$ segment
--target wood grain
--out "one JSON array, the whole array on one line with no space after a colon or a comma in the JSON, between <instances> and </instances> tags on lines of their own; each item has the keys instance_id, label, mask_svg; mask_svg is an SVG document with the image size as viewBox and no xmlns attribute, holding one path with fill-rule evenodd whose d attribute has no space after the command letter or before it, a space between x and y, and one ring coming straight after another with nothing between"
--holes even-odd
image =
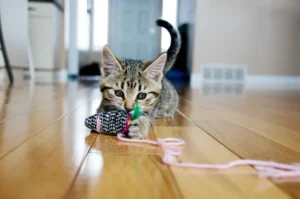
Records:
<instances>
[{"instance_id":1,"label":"wood grain","mask_svg":"<svg viewBox=\"0 0 300 199\"><path fill-rule=\"evenodd\" d=\"M76 198L80 199L91 198L144 198L142 199L162 198L171 199L182 198L172 174L169 168L161 164L159 156L139 156L125 155L127 156L112 154L109 155L105 154L90 153L87 158L77 179L69 194L69 198Z\"/></svg>"},{"instance_id":2,"label":"wood grain","mask_svg":"<svg viewBox=\"0 0 300 199\"><path fill-rule=\"evenodd\" d=\"M259 116L259 112L260 108L257 103L255 108L248 112L244 110L249 108L249 104L242 106L242 105L235 107L234 104L244 104L246 99L228 97L222 98L224 99L208 97L210 98L202 98L197 101L182 99L181 106L185 107L185 103L194 108L192 114L184 109L186 108L180 109L187 117L191 118L194 123L236 154L240 157L246 159L250 158L268 160L275 160L283 162L291 163L300 161L299 144L300 132L290 128L283 124L292 116L296 121L295 112L288 109L285 110L285 114L291 112L290 117L282 117L283 121L276 123L270 113L264 113L269 116ZM296 179L294 180L274 181L278 187L285 191L291 196L295 198L299 198L300 190L299 192L300 181ZM275 110L276 112L280 112L280 110ZM223 103L215 103L221 101ZM257 99L259 102L260 97ZM230 104L230 106L225 105Z\"/></svg>"},{"instance_id":3,"label":"wood grain","mask_svg":"<svg viewBox=\"0 0 300 199\"><path fill-rule=\"evenodd\" d=\"M193 124L190 121L181 114L178 112L176 112L173 118L157 118L153 123L154 126L190 126Z\"/></svg>"},{"instance_id":4,"label":"wood grain","mask_svg":"<svg viewBox=\"0 0 300 199\"><path fill-rule=\"evenodd\" d=\"M47 103L43 106L39 108L32 108L32 110L23 113L19 113L18 116L11 118L0 123L0 141L1 145L0 152L0 158L2 157L29 139L36 135L43 130L47 128L53 124L80 105L85 100L78 99L75 95L71 95L72 100L65 101L65 100L53 103ZM85 92L81 94L89 94Z\"/></svg>"},{"instance_id":5,"label":"wood grain","mask_svg":"<svg viewBox=\"0 0 300 199\"><path fill-rule=\"evenodd\" d=\"M278 125L297 131L300 131L300 125L299 127L300 119L300 114L293 112L280 110L273 108L269 108L252 105L251 103L241 103L237 101L233 101L227 102L222 101L221 103L228 109L229 108L238 112L242 114L251 116L252 117Z\"/></svg>"},{"instance_id":6,"label":"wood grain","mask_svg":"<svg viewBox=\"0 0 300 199\"><path fill-rule=\"evenodd\" d=\"M101 134L91 133L84 125L84 119L95 112L101 99L98 85L74 81L65 84L53 84L17 85L9 88L0 86L0 199L62 198L185 198L189 199L200 198L300 198L300 178L290 179L271 180L260 178L252 167L243 167L222 171L187 169L168 167L161 162L162 151L160 147L141 144L125 143L117 141L116 137ZM226 163L231 160L250 158L288 162L300 162L300 90L248 90L231 95L219 92L219 87L208 93L199 88L182 87L179 91L181 98L175 118L156 119L148 137L153 140L165 137L177 137L185 140L186 144L178 161L205 163Z\"/></svg>"},{"instance_id":7,"label":"wood grain","mask_svg":"<svg viewBox=\"0 0 300 199\"><path fill-rule=\"evenodd\" d=\"M144 144L132 143L127 143L119 142L114 136L110 136L102 134L99 134L96 139L90 151L90 152L97 153L121 154L124 155L157 155L161 154L161 152L160 148L153 146L145 146ZM149 134L149 139L155 140L157 139L155 133L153 132L153 128L151 128Z\"/></svg>"},{"instance_id":8,"label":"wood grain","mask_svg":"<svg viewBox=\"0 0 300 199\"><path fill-rule=\"evenodd\" d=\"M256 172L250 167L242 167L244 168L233 169L217 172L219 171L199 170L191 169L171 168L181 190L185 198L267 198L289 198L287 195L270 182L268 180L262 179L256 176ZM210 163L226 163L240 158L197 127L155 127L158 137L169 137L169 136L181 138L187 142L184 148L182 155L180 156L180 160L187 162ZM267 186L267 190L263 188Z\"/></svg>"},{"instance_id":9,"label":"wood grain","mask_svg":"<svg viewBox=\"0 0 300 199\"><path fill-rule=\"evenodd\" d=\"M66 194L79 168L95 138L97 134L90 134L89 130L84 127L83 122L85 118L85 114L92 114L87 109L87 104L85 104L57 122L49 127L45 130L23 144L0 160L0 174L1 178L6 180L0 180L0 198L63 198Z\"/></svg>"}]
</instances>

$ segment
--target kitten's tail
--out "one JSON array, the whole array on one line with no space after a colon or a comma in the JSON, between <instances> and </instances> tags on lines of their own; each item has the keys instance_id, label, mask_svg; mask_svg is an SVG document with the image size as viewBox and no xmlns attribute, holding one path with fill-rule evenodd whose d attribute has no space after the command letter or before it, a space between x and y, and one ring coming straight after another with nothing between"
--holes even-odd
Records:
<instances>
[{"instance_id":1,"label":"kitten's tail","mask_svg":"<svg viewBox=\"0 0 300 199\"><path fill-rule=\"evenodd\" d=\"M164 20L160 19L159 18L156 22L157 25L161 27L164 27L169 33L171 37L171 43L169 48L167 51L167 58L166 62L163 73L165 74L170 70L174 63L177 57L177 55L180 49L181 43L180 35L179 34L170 23Z\"/></svg>"}]
</instances>

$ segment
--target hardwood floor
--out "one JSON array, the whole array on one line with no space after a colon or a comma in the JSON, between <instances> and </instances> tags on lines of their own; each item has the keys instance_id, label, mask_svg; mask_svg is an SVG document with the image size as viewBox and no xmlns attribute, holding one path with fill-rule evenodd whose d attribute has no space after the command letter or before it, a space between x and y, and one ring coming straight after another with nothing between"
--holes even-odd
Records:
<instances>
[{"instance_id":1,"label":"hardwood floor","mask_svg":"<svg viewBox=\"0 0 300 199\"><path fill-rule=\"evenodd\" d=\"M300 178L277 180L259 178L252 167L235 168L225 171L212 171L169 167L161 163L162 150L158 147L119 142L116 137L92 133L84 126L84 119L94 113L101 100L101 95L96 85L73 82L66 84L37 84L32 87L26 84L10 87L0 86L0 195L1 199L86 198L192 198L273 198L300 198ZM225 93L220 92L219 87L193 88L188 87L178 88L180 102L175 118L156 119L150 131L150 139L169 137L177 137L185 140L186 144L179 159L185 161L203 163L225 163L232 160L249 158L278 161L287 163L300 162L300 90L245 90L239 87L231 89L225 88Z\"/></svg>"}]
</instances>

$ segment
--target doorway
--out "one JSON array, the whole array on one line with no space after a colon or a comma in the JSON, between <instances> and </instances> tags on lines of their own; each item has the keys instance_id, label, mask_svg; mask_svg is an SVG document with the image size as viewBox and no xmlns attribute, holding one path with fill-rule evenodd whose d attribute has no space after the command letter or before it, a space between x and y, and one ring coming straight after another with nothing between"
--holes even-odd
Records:
<instances>
[{"instance_id":1,"label":"doorway","mask_svg":"<svg viewBox=\"0 0 300 199\"><path fill-rule=\"evenodd\" d=\"M161 38L160 39L161 32L160 28L156 26L155 20L161 17L162 11L162 5L161 0L128 0L124 1L116 0L111 0L109 8L109 44L113 52L120 58L127 58L141 60L151 60L155 58L160 52L160 48Z\"/></svg>"}]
</instances>

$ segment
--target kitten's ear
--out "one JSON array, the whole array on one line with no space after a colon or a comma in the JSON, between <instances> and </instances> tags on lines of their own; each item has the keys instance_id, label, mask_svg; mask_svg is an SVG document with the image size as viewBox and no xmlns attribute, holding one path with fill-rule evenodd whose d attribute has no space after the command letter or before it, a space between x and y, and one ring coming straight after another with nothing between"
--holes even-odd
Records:
<instances>
[{"instance_id":1,"label":"kitten's ear","mask_svg":"<svg viewBox=\"0 0 300 199\"><path fill-rule=\"evenodd\" d=\"M122 71L122 67L116 58L113 54L109 47L107 45L103 47L102 54L102 58L101 73L102 77L106 77L117 72Z\"/></svg>"},{"instance_id":2,"label":"kitten's ear","mask_svg":"<svg viewBox=\"0 0 300 199\"><path fill-rule=\"evenodd\" d=\"M165 52L158 57L149 65L143 71L147 78L148 78L152 79L156 81L160 81L162 79L163 75L163 68L164 68L167 57L167 55Z\"/></svg>"}]
</instances>

